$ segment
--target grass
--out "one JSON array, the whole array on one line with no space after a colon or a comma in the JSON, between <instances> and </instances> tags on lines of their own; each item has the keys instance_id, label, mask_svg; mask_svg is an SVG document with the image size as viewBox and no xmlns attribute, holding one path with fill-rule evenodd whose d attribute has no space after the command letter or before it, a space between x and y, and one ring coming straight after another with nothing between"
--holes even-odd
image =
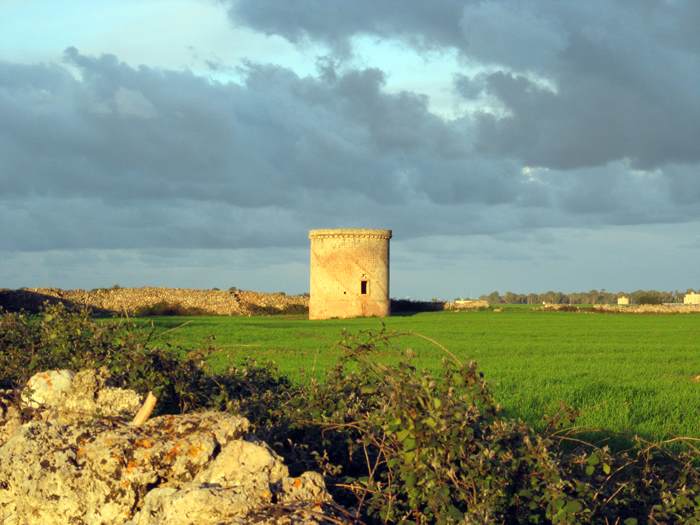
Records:
<instances>
[{"instance_id":1,"label":"grass","mask_svg":"<svg viewBox=\"0 0 700 525\"><path fill-rule=\"evenodd\" d=\"M661 439L679 435L700 437L700 384L692 380L700 372L700 315L629 315L540 312L525 308L505 308L501 312L433 312L385 319L388 330L418 333L438 341L463 360L476 360L507 413L540 427L543 414L554 412L562 400L580 411L579 425L616 433L637 434L649 439ZM145 324L154 322L156 341L192 348L210 342L219 349L211 356L210 363L216 369L223 369L230 363L249 357L276 362L284 373L300 382L312 374L319 377L340 355L334 346L344 330L380 329L381 321L377 319L310 321L300 316L272 317L162 317L139 320ZM397 346L414 350L417 366L435 369L440 366L443 352L422 337L407 335L397 340ZM392 350L379 356L385 363L396 360L401 352Z\"/></svg>"}]
</instances>

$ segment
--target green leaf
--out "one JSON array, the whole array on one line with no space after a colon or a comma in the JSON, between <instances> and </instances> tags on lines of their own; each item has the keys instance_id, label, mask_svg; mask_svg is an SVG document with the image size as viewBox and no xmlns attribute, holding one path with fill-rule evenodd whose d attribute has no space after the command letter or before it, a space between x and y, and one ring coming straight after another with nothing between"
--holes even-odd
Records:
<instances>
[{"instance_id":1,"label":"green leaf","mask_svg":"<svg viewBox=\"0 0 700 525\"><path fill-rule=\"evenodd\" d=\"M402 443L406 452L413 451L416 447L416 442L415 437L411 436L407 438L402 442Z\"/></svg>"},{"instance_id":2,"label":"green leaf","mask_svg":"<svg viewBox=\"0 0 700 525\"><path fill-rule=\"evenodd\" d=\"M437 424L437 422L432 417L428 417L423 420L424 423L431 428L436 428Z\"/></svg>"},{"instance_id":3,"label":"green leaf","mask_svg":"<svg viewBox=\"0 0 700 525\"><path fill-rule=\"evenodd\" d=\"M402 422L400 418L396 418L391 421L387 425L389 430L391 431L395 431L401 428L402 424Z\"/></svg>"},{"instance_id":4,"label":"green leaf","mask_svg":"<svg viewBox=\"0 0 700 525\"><path fill-rule=\"evenodd\" d=\"M463 516L463 513L453 505L450 505L447 510L448 514L455 520L458 521L462 520Z\"/></svg>"},{"instance_id":5,"label":"green leaf","mask_svg":"<svg viewBox=\"0 0 700 525\"><path fill-rule=\"evenodd\" d=\"M577 513L581 511L583 507L580 501L578 500L571 500L565 505L564 510L568 513L573 514Z\"/></svg>"},{"instance_id":6,"label":"green leaf","mask_svg":"<svg viewBox=\"0 0 700 525\"><path fill-rule=\"evenodd\" d=\"M416 482L416 477L414 473L410 472L404 476L404 481L407 486L407 487L411 488L415 486Z\"/></svg>"}]
</instances>

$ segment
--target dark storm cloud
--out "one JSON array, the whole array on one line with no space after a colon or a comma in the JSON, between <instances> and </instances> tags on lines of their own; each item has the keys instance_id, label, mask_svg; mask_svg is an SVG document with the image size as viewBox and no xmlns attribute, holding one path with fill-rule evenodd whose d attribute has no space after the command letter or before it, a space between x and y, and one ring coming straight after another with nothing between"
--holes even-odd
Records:
<instances>
[{"instance_id":1,"label":"dark storm cloud","mask_svg":"<svg viewBox=\"0 0 700 525\"><path fill-rule=\"evenodd\" d=\"M0 111L6 124L2 146L8 163L3 170L4 194L99 195L108 199L195 199L221 201L244 207L275 206L291 207L307 192L337 192L343 190L361 194L377 202L403 202L409 192L422 187L439 200L468 201L492 200L491 193L507 194L512 183L513 167L489 175L482 164L476 169L462 169L446 197L424 180L456 170L452 166L473 154L460 123L445 122L428 111L426 98L409 93L390 95L382 91L383 73L370 69L314 78L301 78L281 67L248 64L243 85L213 83L189 73L129 67L110 55L97 58L83 56L73 49L66 53L68 63L79 68L81 80L56 67L0 64Z\"/></svg>"},{"instance_id":2,"label":"dark storm cloud","mask_svg":"<svg viewBox=\"0 0 700 525\"><path fill-rule=\"evenodd\" d=\"M450 120L430 113L426 96L410 92L388 93L381 70L336 69L323 63L318 76L302 77L283 67L248 63L240 72L241 83L215 82L188 72L129 66L110 54L94 58L69 48L63 65L0 64L0 223L5 224L0 251L32 251L69 249L224 248L304 246L307 229L312 227L391 226L399 238L439 235L492 234L533 228L682 221L697 218L700 193L692 165L677 163L672 170L635 171L634 161L611 161L591 168L555 169L527 166L514 144L505 153L482 144L488 115L468 115ZM508 106L523 107L544 88L521 74L502 72L464 81L497 95ZM542 155L531 141L532 154Z\"/></svg>"},{"instance_id":3,"label":"dark storm cloud","mask_svg":"<svg viewBox=\"0 0 700 525\"><path fill-rule=\"evenodd\" d=\"M632 0L579 2L445 1L348 2L312 0L291 4L274 0L235 0L229 9L235 22L243 22L262 32L278 34L296 43L306 38L324 41L336 49L350 49L353 35L370 35L401 40L418 48L452 48L471 61L499 70L473 80L479 85L462 82L460 91L469 97L480 92L497 98L509 114L504 118L486 112L475 127L479 152L517 159L524 164L562 169L601 165L628 158L636 168L651 169L671 163L700 163L700 149L696 138L700 135L700 30L700 9L697 1Z\"/></svg>"},{"instance_id":4,"label":"dark storm cloud","mask_svg":"<svg viewBox=\"0 0 700 525\"><path fill-rule=\"evenodd\" d=\"M279 246L305 243L304 230L313 225L384 224L391 208L391 224L415 224L415 234L429 232L440 219L435 211L442 204L482 206L525 202L532 191L513 162L477 158L469 139L469 121L445 121L428 111L426 98L412 93L388 94L383 88L383 72L373 69L340 73L326 67L319 77L301 78L285 68L248 63L241 84L212 82L191 73L128 66L110 54L92 58L69 48L63 66L0 63L0 183L0 214L3 224L16 224L2 238L0 249L21 250L96 248ZM467 213L457 210L450 213L462 218Z\"/></svg>"},{"instance_id":5,"label":"dark storm cloud","mask_svg":"<svg viewBox=\"0 0 700 525\"><path fill-rule=\"evenodd\" d=\"M461 38L461 29L454 23L460 19L464 2L460 0L444 0L437 2L427 2L420 0L387 0L380 2L369 0L356 0L349 2L341 0L307 0L303 2L279 2L275 0L222 0L222 3L230 5L231 16L266 34L278 34L295 43L302 43L308 39L319 39L328 43L341 55L351 53L349 39L356 34L374 34L384 37L401 36L417 46L431 48L443 46L450 42L458 43Z\"/></svg>"}]
</instances>

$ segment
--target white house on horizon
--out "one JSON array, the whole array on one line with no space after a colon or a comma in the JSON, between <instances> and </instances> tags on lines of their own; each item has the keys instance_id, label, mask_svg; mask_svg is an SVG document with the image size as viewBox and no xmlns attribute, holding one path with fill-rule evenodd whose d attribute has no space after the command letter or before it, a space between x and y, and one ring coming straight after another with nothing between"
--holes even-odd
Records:
<instances>
[{"instance_id":1,"label":"white house on horizon","mask_svg":"<svg viewBox=\"0 0 700 525\"><path fill-rule=\"evenodd\" d=\"M700 305L700 293L690 292L691 293L687 293L684 297L684 304L693 305Z\"/></svg>"}]
</instances>

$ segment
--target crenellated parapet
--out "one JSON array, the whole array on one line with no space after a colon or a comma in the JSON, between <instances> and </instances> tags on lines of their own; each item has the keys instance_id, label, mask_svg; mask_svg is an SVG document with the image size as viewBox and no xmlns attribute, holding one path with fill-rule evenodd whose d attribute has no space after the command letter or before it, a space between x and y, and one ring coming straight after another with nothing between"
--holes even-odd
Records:
<instances>
[{"instance_id":1,"label":"crenellated parapet","mask_svg":"<svg viewBox=\"0 0 700 525\"><path fill-rule=\"evenodd\" d=\"M372 238L389 240L392 236L392 230L386 229L363 229L357 228L353 229L347 228L349 229L315 229L309 231L309 239L320 238L322 237L327 238Z\"/></svg>"}]
</instances>

